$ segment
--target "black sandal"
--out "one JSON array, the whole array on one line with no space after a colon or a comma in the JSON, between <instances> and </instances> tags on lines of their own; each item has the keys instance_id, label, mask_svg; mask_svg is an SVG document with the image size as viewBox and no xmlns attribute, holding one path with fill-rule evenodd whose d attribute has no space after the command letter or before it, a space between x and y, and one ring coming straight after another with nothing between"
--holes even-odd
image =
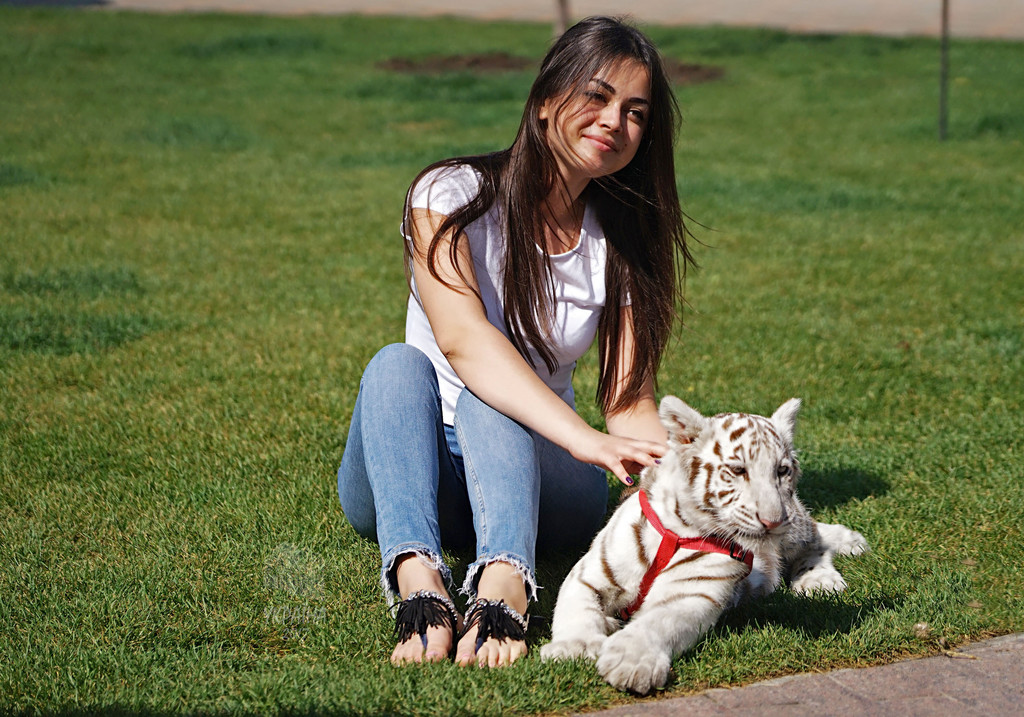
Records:
<instances>
[{"instance_id":1,"label":"black sandal","mask_svg":"<svg viewBox=\"0 0 1024 717\"><path fill-rule=\"evenodd\" d=\"M399 644L403 643L415 634L419 634L424 647L428 646L426 632L429 627L448 627L452 633L454 646L459 614L452 601L440 593L423 590L412 593L398 605L395 617L395 627L394 632Z\"/></svg>"},{"instance_id":2,"label":"black sandal","mask_svg":"<svg viewBox=\"0 0 1024 717\"><path fill-rule=\"evenodd\" d=\"M528 619L506 604L504 600L491 600L480 598L472 603L466 613L463 635L476 625L478 629L474 653L478 651L485 641L490 638L497 639L500 643L506 640L525 641L528 627Z\"/></svg>"}]
</instances>

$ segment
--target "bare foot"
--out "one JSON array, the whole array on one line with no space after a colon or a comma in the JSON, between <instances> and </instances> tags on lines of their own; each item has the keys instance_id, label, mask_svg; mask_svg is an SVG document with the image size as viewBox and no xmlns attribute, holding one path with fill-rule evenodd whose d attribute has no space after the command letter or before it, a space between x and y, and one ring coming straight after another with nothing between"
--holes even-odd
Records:
<instances>
[{"instance_id":1,"label":"bare foot","mask_svg":"<svg viewBox=\"0 0 1024 717\"><path fill-rule=\"evenodd\" d=\"M459 642L456 654L456 662L461 666L476 665L482 667L498 667L510 665L527 653L527 647L524 641L508 639L500 640L489 638L477 649L477 628L474 626L468 630ZM478 597L493 600L504 600L507 605L521 614L525 614L528 604L526 588L520 576L510 564L502 562L495 562L488 565L483 569L478 586Z\"/></svg>"},{"instance_id":2,"label":"bare foot","mask_svg":"<svg viewBox=\"0 0 1024 717\"><path fill-rule=\"evenodd\" d=\"M451 650L454 637L452 630L445 626L427 627L425 636L415 634L396 646L389 660L395 665L426 662L438 662L446 659ZM423 590L434 592L448 598L444 583L438 571L421 561L414 552L400 557L396 563L396 576L400 595L405 598L415 592Z\"/></svg>"},{"instance_id":3,"label":"bare foot","mask_svg":"<svg viewBox=\"0 0 1024 717\"><path fill-rule=\"evenodd\" d=\"M414 635L404 642L396 646L390 658L392 664L397 665L425 662L439 662L446 659L451 649L453 638L452 632L446 628L440 627L427 627L425 644L420 635Z\"/></svg>"}]
</instances>

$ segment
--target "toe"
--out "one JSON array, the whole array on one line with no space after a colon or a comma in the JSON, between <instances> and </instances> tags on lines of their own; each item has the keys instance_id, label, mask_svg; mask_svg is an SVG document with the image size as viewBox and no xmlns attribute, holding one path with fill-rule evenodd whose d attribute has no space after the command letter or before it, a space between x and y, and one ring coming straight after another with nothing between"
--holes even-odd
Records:
<instances>
[{"instance_id":1,"label":"toe","mask_svg":"<svg viewBox=\"0 0 1024 717\"><path fill-rule=\"evenodd\" d=\"M505 664L507 656L507 650L503 650L503 643L493 641L489 641L480 651L486 653L485 657L480 663L486 666L492 668Z\"/></svg>"},{"instance_id":2,"label":"toe","mask_svg":"<svg viewBox=\"0 0 1024 717\"><path fill-rule=\"evenodd\" d=\"M422 644L417 637L399 644L392 653L391 658L391 663L398 666L422 661L423 651Z\"/></svg>"},{"instance_id":3,"label":"toe","mask_svg":"<svg viewBox=\"0 0 1024 717\"><path fill-rule=\"evenodd\" d=\"M400 665L424 662L438 662L444 660L449 654L452 642L451 632L445 627L432 627L427 630L425 642L419 635L415 635L397 646L392 654L391 659L392 664Z\"/></svg>"},{"instance_id":4,"label":"toe","mask_svg":"<svg viewBox=\"0 0 1024 717\"><path fill-rule=\"evenodd\" d=\"M475 656L468 656L469 664L475 664L480 667L494 668L507 666L512 664L527 652L526 644L520 641L506 640L501 641L490 639L483 644Z\"/></svg>"},{"instance_id":5,"label":"toe","mask_svg":"<svg viewBox=\"0 0 1024 717\"><path fill-rule=\"evenodd\" d=\"M477 664L478 660L478 655L476 647L476 641L477 629L473 627L465 633L459 641L456 652L456 663L462 666L467 666Z\"/></svg>"},{"instance_id":6,"label":"toe","mask_svg":"<svg viewBox=\"0 0 1024 717\"><path fill-rule=\"evenodd\" d=\"M427 643L424 652L425 660L432 662L436 662L444 659L449 655L452 644L452 635L450 631L445 628L431 628L427 630Z\"/></svg>"}]
</instances>

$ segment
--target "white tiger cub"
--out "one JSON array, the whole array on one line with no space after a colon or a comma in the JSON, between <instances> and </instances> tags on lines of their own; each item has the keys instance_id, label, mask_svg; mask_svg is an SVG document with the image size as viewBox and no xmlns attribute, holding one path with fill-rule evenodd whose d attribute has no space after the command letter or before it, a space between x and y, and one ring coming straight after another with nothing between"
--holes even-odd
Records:
<instances>
[{"instance_id":1,"label":"white tiger cub","mask_svg":"<svg viewBox=\"0 0 1024 717\"><path fill-rule=\"evenodd\" d=\"M815 523L794 493L800 470L792 444L800 399L787 400L770 418L734 412L706 419L674 395L663 398L659 413L669 435L669 450L658 465L643 471L638 491L623 502L564 581L558 596L552 622L552 641L541 649L542 659L591 658L604 679L617 688L644 694L667 683L672 658L693 646L726 609L743 598L773 592L787 568L792 589L802 594L817 590L842 591L847 585L831 561L834 554L857 555L870 549L863 535L844 526Z\"/></svg>"}]
</instances>

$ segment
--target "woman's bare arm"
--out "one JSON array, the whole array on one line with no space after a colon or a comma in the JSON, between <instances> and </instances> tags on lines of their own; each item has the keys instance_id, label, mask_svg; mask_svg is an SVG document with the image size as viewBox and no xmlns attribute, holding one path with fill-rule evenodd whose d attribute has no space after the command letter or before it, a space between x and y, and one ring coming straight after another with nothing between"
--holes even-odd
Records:
<instances>
[{"instance_id":1,"label":"woman's bare arm","mask_svg":"<svg viewBox=\"0 0 1024 717\"><path fill-rule=\"evenodd\" d=\"M484 402L564 448L577 459L604 467L629 484L628 474L654 462L665 450L662 442L605 434L591 427L544 383L506 337L487 320L485 309L476 292L477 286L467 242L459 241L458 260L466 279L460 277L450 257L450 238L442 241L435 256L435 268L441 280L431 274L427 265L426 251L444 216L428 210L414 209L412 213L413 271L418 292L437 344L463 383Z\"/></svg>"},{"instance_id":2,"label":"woman's bare arm","mask_svg":"<svg viewBox=\"0 0 1024 717\"><path fill-rule=\"evenodd\" d=\"M646 382L640 397L629 406L614 413L604 415L609 434L653 442L665 447L667 443L667 433L660 420L654 391L653 378ZM620 308L622 333L619 340L618 374L615 381L614 397L618 397L628 381L634 343L631 312L628 306Z\"/></svg>"}]
</instances>

